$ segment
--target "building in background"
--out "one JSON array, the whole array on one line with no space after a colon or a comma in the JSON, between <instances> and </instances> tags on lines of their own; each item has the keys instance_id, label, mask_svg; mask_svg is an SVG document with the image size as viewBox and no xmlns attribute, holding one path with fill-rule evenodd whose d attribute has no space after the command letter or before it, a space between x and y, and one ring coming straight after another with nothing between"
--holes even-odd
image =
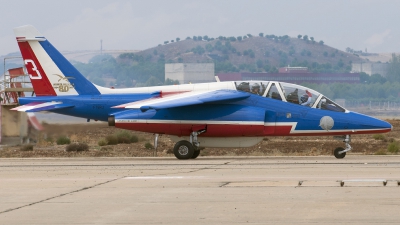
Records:
<instances>
[{"instance_id":1,"label":"building in background","mask_svg":"<svg viewBox=\"0 0 400 225\"><path fill-rule=\"evenodd\" d=\"M178 80L180 84L196 83L200 83L211 82L215 81L215 70L214 63L166 63L165 66L165 79Z\"/></svg>"},{"instance_id":2,"label":"building in background","mask_svg":"<svg viewBox=\"0 0 400 225\"><path fill-rule=\"evenodd\" d=\"M384 77L386 77L389 66L389 64L387 63L369 62L367 63L352 63L352 72L356 73L360 73L363 72L369 75L378 74L379 74Z\"/></svg>"}]
</instances>

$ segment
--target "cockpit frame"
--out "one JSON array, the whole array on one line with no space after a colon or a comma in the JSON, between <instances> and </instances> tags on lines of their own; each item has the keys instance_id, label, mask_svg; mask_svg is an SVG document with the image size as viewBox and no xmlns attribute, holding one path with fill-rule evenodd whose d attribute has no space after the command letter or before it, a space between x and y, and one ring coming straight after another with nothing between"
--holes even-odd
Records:
<instances>
[{"instance_id":1,"label":"cockpit frame","mask_svg":"<svg viewBox=\"0 0 400 225\"><path fill-rule=\"evenodd\" d=\"M238 91L245 91L250 93L255 94L252 90L252 87L257 86L266 88L260 92L263 94L257 94L263 97L269 98L280 101L301 105L302 103L299 96L297 92L300 92L303 97L307 99L307 94L310 99L310 103L304 107L307 107L325 110L348 113L349 111L343 107L328 98L322 94L314 90L300 85L282 82L272 81L235 81L235 85ZM290 101L286 98L292 93L285 93L285 88L288 90L296 88L296 97ZM246 90L240 89L239 86L244 86L248 87ZM270 92L272 87L276 88L275 92ZM323 104L329 104L328 107L323 107ZM274 93L275 93L275 97L273 97ZM277 93L280 96L276 96Z\"/></svg>"}]
</instances>

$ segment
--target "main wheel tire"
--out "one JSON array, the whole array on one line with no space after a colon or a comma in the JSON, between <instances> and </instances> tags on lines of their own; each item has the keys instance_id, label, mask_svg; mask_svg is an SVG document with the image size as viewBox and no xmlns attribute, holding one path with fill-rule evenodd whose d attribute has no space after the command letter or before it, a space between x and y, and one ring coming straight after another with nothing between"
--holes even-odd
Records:
<instances>
[{"instance_id":1,"label":"main wheel tire","mask_svg":"<svg viewBox=\"0 0 400 225\"><path fill-rule=\"evenodd\" d=\"M341 159L345 157L346 156L346 152L342 153L339 153L339 152L344 150L344 149L343 147L339 147L334 150L334 155L337 159Z\"/></svg>"},{"instance_id":2,"label":"main wheel tire","mask_svg":"<svg viewBox=\"0 0 400 225\"><path fill-rule=\"evenodd\" d=\"M200 153L200 150L196 150L196 152L195 150L191 158L194 159L198 157Z\"/></svg>"},{"instance_id":3,"label":"main wheel tire","mask_svg":"<svg viewBox=\"0 0 400 225\"><path fill-rule=\"evenodd\" d=\"M193 156L194 152L194 148L192 144L189 142L185 140L183 140L178 142L177 142L174 147L174 155L175 155L177 159L189 159Z\"/></svg>"}]
</instances>

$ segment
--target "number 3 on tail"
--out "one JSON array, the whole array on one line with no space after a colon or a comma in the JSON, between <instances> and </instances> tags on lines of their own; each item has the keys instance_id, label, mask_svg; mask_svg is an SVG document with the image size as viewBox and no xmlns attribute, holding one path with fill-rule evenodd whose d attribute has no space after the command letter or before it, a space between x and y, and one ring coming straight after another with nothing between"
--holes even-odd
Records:
<instances>
[{"instance_id":1,"label":"number 3 on tail","mask_svg":"<svg viewBox=\"0 0 400 225\"><path fill-rule=\"evenodd\" d=\"M29 77L32 79L42 79L42 77L39 70L38 70L36 65L34 61L30 59L25 59L27 60L24 60L25 65L28 65L30 62L32 65L32 71L36 73L36 76L33 76L33 74L29 74Z\"/></svg>"}]
</instances>

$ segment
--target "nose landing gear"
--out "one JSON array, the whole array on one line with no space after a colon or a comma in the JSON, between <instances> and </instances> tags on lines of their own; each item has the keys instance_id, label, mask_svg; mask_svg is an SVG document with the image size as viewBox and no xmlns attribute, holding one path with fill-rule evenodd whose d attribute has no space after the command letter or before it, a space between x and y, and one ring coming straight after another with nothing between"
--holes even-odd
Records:
<instances>
[{"instance_id":1,"label":"nose landing gear","mask_svg":"<svg viewBox=\"0 0 400 225\"><path fill-rule=\"evenodd\" d=\"M352 148L349 143L351 142L351 138L350 135L344 135L346 136L335 137L335 139L338 139L343 141L344 143L345 141L346 149L342 148L344 147L339 147L334 150L334 155L337 159L341 159L345 157L346 156L346 152L350 151Z\"/></svg>"}]
</instances>

